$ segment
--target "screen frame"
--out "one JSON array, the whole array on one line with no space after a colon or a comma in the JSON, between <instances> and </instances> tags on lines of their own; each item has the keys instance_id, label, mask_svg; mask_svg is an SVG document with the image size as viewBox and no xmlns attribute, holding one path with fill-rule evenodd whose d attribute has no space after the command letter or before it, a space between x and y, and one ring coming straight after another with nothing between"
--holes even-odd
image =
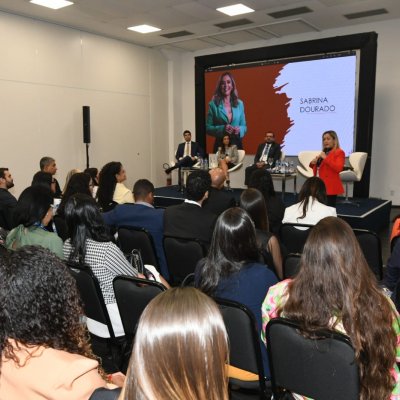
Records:
<instances>
[{"instance_id":1,"label":"screen frame","mask_svg":"<svg viewBox=\"0 0 400 400\"><path fill-rule=\"evenodd\" d=\"M369 197L370 174L373 126L377 53L377 42L378 34L374 32L362 33L280 45L195 57L195 108L196 140L205 149L206 140L205 117L206 113L205 104L204 76L207 69L224 65L228 66L274 59L293 57L309 56L316 54L339 52L350 50L359 50L359 77L355 121L355 151L367 152L368 156L361 181L354 186L353 197Z\"/></svg>"}]
</instances>

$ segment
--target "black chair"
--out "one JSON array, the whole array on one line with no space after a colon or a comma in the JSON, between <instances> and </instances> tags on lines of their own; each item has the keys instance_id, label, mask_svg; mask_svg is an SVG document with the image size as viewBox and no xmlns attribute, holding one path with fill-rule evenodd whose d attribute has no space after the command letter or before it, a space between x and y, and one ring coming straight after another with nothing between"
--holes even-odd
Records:
<instances>
[{"instance_id":1,"label":"black chair","mask_svg":"<svg viewBox=\"0 0 400 400\"><path fill-rule=\"evenodd\" d=\"M99 283L97 279L88 265L70 262L66 262L70 272L76 281L78 290L82 301L85 314L88 319L87 321L88 329L92 339L96 343L93 347L94 352L103 359L103 364L110 360L109 372L120 370L121 365L124 363L124 355L126 344L125 337L115 337L114 331L112 325L104 300ZM96 325L96 330L93 329L93 324Z\"/></svg>"},{"instance_id":2,"label":"black chair","mask_svg":"<svg viewBox=\"0 0 400 400\"><path fill-rule=\"evenodd\" d=\"M359 375L358 366L355 360L355 353L348 337L340 333L328 330L323 330L311 333L306 337L300 333L300 325L292 321L282 318L271 319L266 328L267 345L272 377L272 389L275 400L290 398L288 392L295 393L318 400L359 400Z\"/></svg>"},{"instance_id":3,"label":"black chair","mask_svg":"<svg viewBox=\"0 0 400 400\"><path fill-rule=\"evenodd\" d=\"M314 225L302 224L294 224L286 223L281 225L279 235L282 243L286 249L288 253L302 253L304 245L313 226ZM297 229L299 228L306 228L304 229Z\"/></svg>"},{"instance_id":4,"label":"black chair","mask_svg":"<svg viewBox=\"0 0 400 400\"><path fill-rule=\"evenodd\" d=\"M379 237L373 232L368 230L362 229L353 229L354 234L355 234L361 248L368 264L371 269L378 280L381 280L383 276L383 266L382 255L381 242Z\"/></svg>"},{"instance_id":5,"label":"black chair","mask_svg":"<svg viewBox=\"0 0 400 400\"><path fill-rule=\"evenodd\" d=\"M126 338L127 345L124 354L124 363L121 367L121 372L126 373L133 345L133 341L139 319L143 311L151 300L166 289L161 283L144 279L128 276L121 275L114 278L113 283L113 287Z\"/></svg>"},{"instance_id":6,"label":"black chair","mask_svg":"<svg viewBox=\"0 0 400 400\"><path fill-rule=\"evenodd\" d=\"M293 278L298 272L300 268L300 264L301 254L297 253L290 253L285 257L283 265L283 278L285 279L289 278Z\"/></svg>"},{"instance_id":7,"label":"black chair","mask_svg":"<svg viewBox=\"0 0 400 400\"><path fill-rule=\"evenodd\" d=\"M253 373L258 376L258 380L245 381L230 377L229 381L231 392L231 398L270 399L270 394L267 388L264 372L261 352L259 334L253 313L244 305L236 302L218 298L214 298L219 306L225 325L228 334L230 351L229 361L230 365Z\"/></svg>"},{"instance_id":8,"label":"black chair","mask_svg":"<svg viewBox=\"0 0 400 400\"><path fill-rule=\"evenodd\" d=\"M186 239L170 236L164 236L163 243L170 276L171 283L177 285L183 282L186 276L194 272L198 261L206 256L206 250L204 245L197 239Z\"/></svg>"},{"instance_id":9,"label":"black chair","mask_svg":"<svg viewBox=\"0 0 400 400\"><path fill-rule=\"evenodd\" d=\"M159 264L153 238L146 229L138 227L124 226L118 227L118 238L119 246L125 254L130 254L133 249L137 249L140 250L143 262L145 264L154 265L159 272Z\"/></svg>"},{"instance_id":10,"label":"black chair","mask_svg":"<svg viewBox=\"0 0 400 400\"><path fill-rule=\"evenodd\" d=\"M124 330L128 338L128 340L133 339L140 316L147 305L151 300L166 289L161 283L149 280L130 276L121 275L114 278L113 283L113 287Z\"/></svg>"}]
</instances>

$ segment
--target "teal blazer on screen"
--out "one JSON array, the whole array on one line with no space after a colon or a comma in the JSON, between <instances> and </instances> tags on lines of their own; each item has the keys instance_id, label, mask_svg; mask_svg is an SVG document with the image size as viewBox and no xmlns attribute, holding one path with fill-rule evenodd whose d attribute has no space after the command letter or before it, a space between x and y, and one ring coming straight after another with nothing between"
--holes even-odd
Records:
<instances>
[{"instance_id":1,"label":"teal blazer on screen","mask_svg":"<svg viewBox=\"0 0 400 400\"><path fill-rule=\"evenodd\" d=\"M238 99L238 103L236 107L232 106L232 120L230 123L222 102L218 106L212 99L209 103L208 112L206 122L206 132L207 134L216 138L216 142L220 143L225 133L225 126L229 124L235 127L240 127L240 133L235 141L235 135L231 135L231 144L236 144L240 150L242 146L241 140L244 136L247 130L246 119L245 121L244 105L242 101Z\"/></svg>"}]
</instances>

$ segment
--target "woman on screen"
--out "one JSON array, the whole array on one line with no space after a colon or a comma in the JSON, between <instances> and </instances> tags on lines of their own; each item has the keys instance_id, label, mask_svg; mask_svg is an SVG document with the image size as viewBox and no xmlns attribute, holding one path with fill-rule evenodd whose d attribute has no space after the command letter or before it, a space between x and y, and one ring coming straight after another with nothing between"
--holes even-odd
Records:
<instances>
[{"instance_id":1,"label":"woman on screen","mask_svg":"<svg viewBox=\"0 0 400 400\"><path fill-rule=\"evenodd\" d=\"M323 133L322 140L323 150L311 161L310 166L314 172L314 176L318 176L325 183L327 195L327 206L336 207L336 198L338 194L342 194L344 191L342 183L339 174L343 169L345 161L345 152L340 148L338 136L335 131L330 130Z\"/></svg>"},{"instance_id":2,"label":"woman on screen","mask_svg":"<svg viewBox=\"0 0 400 400\"><path fill-rule=\"evenodd\" d=\"M232 144L237 146L238 149L242 149L242 140L247 130L243 102L238 98L238 94L235 82L233 76L228 72L224 72L219 78L217 84L212 100L209 103L206 125L206 133L216 138L214 146L214 153L222 141L223 136L227 134L230 136Z\"/></svg>"}]
</instances>

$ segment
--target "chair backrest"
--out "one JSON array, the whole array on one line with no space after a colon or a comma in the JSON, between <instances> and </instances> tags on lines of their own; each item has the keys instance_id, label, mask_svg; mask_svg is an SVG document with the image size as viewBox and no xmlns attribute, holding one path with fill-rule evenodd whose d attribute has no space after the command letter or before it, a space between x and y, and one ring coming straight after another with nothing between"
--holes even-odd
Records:
<instances>
[{"instance_id":1,"label":"chair backrest","mask_svg":"<svg viewBox=\"0 0 400 400\"><path fill-rule=\"evenodd\" d=\"M122 226L118 228L118 239L119 245L121 249L125 254L129 254L134 249L139 249L142 257L143 263L155 266L159 271L159 265L156 253L154 242L152 237L145 228L135 227Z\"/></svg>"},{"instance_id":2,"label":"chair backrest","mask_svg":"<svg viewBox=\"0 0 400 400\"><path fill-rule=\"evenodd\" d=\"M359 400L359 374L358 367L355 361L355 354L348 337L340 333L326 330L312 333L312 338L303 336L300 332L300 326L296 323L283 318L275 318L268 323L266 330L267 345L272 377L272 390L276 399L283 398L282 394L287 391L318 400Z\"/></svg>"},{"instance_id":3,"label":"chair backrest","mask_svg":"<svg viewBox=\"0 0 400 400\"><path fill-rule=\"evenodd\" d=\"M381 243L379 236L374 232L368 230L362 229L352 229L356 237L368 264L378 280L381 280L383 276L383 265Z\"/></svg>"},{"instance_id":4,"label":"chair backrest","mask_svg":"<svg viewBox=\"0 0 400 400\"><path fill-rule=\"evenodd\" d=\"M244 159L246 152L245 154L245 150L239 149L238 150L238 160L237 164L242 163Z\"/></svg>"},{"instance_id":5,"label":"chair backrest","mask_svg":"<svg viewBox=\"0 0 400 400\"><path fill-rule=\"evenodd\" d=\"M89 332L97 336L104 338L110 338L115 339L114 333L110 319L98 281L88 265L70 262L66 262L70 272L76 281L78 290L82 301L85 314L88 319L87 324ZM95 333L91 327L95 325L96 327Z\"/></svg>"},{"instance_id":6,"label":"chair backrest","mask_svg":"<svg viewBox=\"0 0 400 400\"><path fill-rule=\"evenodd\" d=\"M298 273L300 268L300 264L301 254L297 253L290 253L285 257L283 265L283 279L292 278Z\"/></svg>"},{"instance_id":7,"label":"chair backrest","mask_svg":"<svg viewBox=\"0 0 400 400\"><path fill-rule=\"evenodd\" d=\"M116 300L124 329L126 335L133 337L136 330L136 326L143 311L149 302L160 293L167 289L160 283L144 279L128 276L121 275L114 278L113 282L113 286Z\"/></svg>"},{"instance_id":8,"label":"chair backrest","mask_svg":"<svg viewBox=\"0 0 400 400\"><path fill-rule=\"evenodd\" d=\"M302 224L295 224L285 223L281 225L279 234L281 241L281 243L285 246L288 253L302 253L304 245L313 226L314 225ZM302 228L304 229L297 229Z\"/></svg>"},{"instance_id":9,"label":"chair backrest","mask_svg":"<svg viewBox=\"0 0 400 400\"><path fill-rule=\"evenodd\" d=\"M362 177L363 171L366 163L367 157L368 154L364 152L354 152L350 154L349 158L349 162L353 170L357 177L357 181L360 181Z\"/></svg>"},{"instance_id":10,"label":"chair backrest","mask_svg":"<svg viewBox=\"0 0 400 400\"><path fill-rule=\"evenodd\" d=\"M263 365L260 345L259 334L253 313L244 305L236 302L218 298L214 298L219 306L225 325L228 334L230 351L229 364L235 367L254 373L259 377L258 381L245 382L236 379L231 382L240 387L247 388L259 389L261 393L265 393L265 382ZM266 398L262 396L259 398Z\"/></svg>"},{"instance_id":11,"label":"chair backrest","mask_svg":"<svg viewBox=\"0 0 400 400\"><path fill-rule=\"evenodd\" d=\"M163 245L164 243L164 249L169 271L170 277L174 285L175 284L179 284L184 280L186 276L194 272L198 261L207 255L204 245L196 239L185 239L169 236L164 236Z\"/></svg>"},{"instance_id":12,"label":"chair backrest","mask_svg":"<svg viewBox=\"0 0 400 400\"><path fill-rule=\"evenodd\" d=\"M298 155L298 160L300 165L298 165L298 171L307 177L311 177L313 176L313 172L309 165L313 158L314 158L321 152L319 151L300 151Z\"/></svg>"}]
</instances>

